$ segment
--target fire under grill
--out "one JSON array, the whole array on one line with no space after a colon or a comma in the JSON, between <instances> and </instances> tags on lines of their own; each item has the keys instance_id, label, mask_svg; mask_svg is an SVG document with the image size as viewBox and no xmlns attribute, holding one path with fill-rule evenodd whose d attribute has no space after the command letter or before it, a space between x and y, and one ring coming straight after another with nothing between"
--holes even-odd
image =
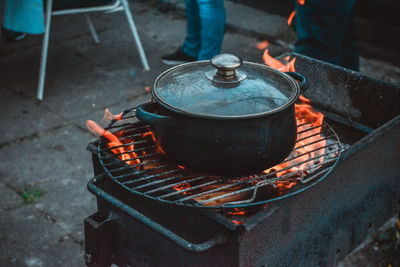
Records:
<instances>
[{"instance_id":1,"label":"fire under grill","mask_svg":"<svg viewBox=\"0 0 400 267\"><path fill-rule=\"evenodd\" d=\"M135 115L135 108L123 112L121 120L114 120L107 129L120 139L121 144L116 145L103 137L98 143L98 155L100 163L106 173L116 182L130 192L136 194L159 201L177 205L181 205L200 208L243 208L261 205L299 193L322 181L332 170L339 159L342 147L338 137L332 128L326 123L315 126L308 122L303 122L303 118L298 118L298 143L288 158L283 161L277 168L273 167L263 172L245 176L217 176L205 173L197 173L168 161L168 159L158 147L150 126L138 121Z\"/></svg>"},{"instance_id":2,"label":"fire under grill","mask_svg":"<svg viewBox=\"0 0 400 267\"><path fill-rule=\"evenodd\" d=\"M88 190L97 197L97 211L85 219L85 261L91 266L161 266L334 266L369 234L373 232L397 211L400 194L400 87L375 80L352 71L297 54L288 54L296 57L296 70L309 80L309 88L304 96L310 99L314 107L323 113L328 123L308 125L298 122L298 145L286 161L264 172L239 177L219 176L196 172L170 162L160 151L152 133L152 128L136 119L134 108L124 112L121 120L115 121L108 128L107 133L114 133L115 143L103 137L88 146L92 154L95 177L88 182ZM310 149L303 153L304 146Z\"/></svg>"}]
</instances>

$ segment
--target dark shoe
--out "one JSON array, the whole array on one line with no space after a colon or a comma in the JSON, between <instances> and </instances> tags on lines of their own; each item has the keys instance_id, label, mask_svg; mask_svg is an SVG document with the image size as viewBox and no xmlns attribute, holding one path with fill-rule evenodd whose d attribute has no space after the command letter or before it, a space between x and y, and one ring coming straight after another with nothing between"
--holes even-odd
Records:
<instances>
[{"instance_id":1,"label":"dark shoe","mask_svg":"<svg viewBox=\"0 0 400 267\"><path fill-rule=\"evenodd\" d=\"M6 42L13 42L21 40L25 38L26 34L22 32L18 32L7 30L3 28L2 31L2 35L3 33Z\"/></svg>"},{"instance_id":2,"label":"dark shoe","mask_svg":"<svg viewBox=\"0 0 400 267\"><path fill-rule=\"evenodd\" d=\"M181 49L182 48L178 48L174 53L167 55L166 55L161 58L163 63L167 64L168 65L176 65L185 63L190 62L197 61L197 59L188 55L185 54Z\"/></svg>"}]
</instances>

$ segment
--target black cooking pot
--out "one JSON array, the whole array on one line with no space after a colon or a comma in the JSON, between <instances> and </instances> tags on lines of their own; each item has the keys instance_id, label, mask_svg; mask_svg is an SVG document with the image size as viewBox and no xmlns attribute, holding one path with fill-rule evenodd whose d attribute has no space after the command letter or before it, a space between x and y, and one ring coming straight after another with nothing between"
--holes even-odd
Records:
<instances>
[{"instance_id":1,"label":"black cooking pot","mask_svg":"<svg viewBox=\"0 0 400 267\"><path fill-rule=\"evenodd\" d=\"M153 100L138 107L136 113L139 119L154 126L154 132L160 145L170 159L181 165L194 169L209 172L243 174L267 169L279 163L289 155L295 145L297 133L294 105L299 96L301 87L305 88L306 81L304 77L296 73L284 73L260 64L243 61L238 57L228 54L222 54L215 57L211 61L201 61L179 65L164 72L157 79L152 90ZM301 80L301 86L295 80Z\"/></svg>"}]
</instances>

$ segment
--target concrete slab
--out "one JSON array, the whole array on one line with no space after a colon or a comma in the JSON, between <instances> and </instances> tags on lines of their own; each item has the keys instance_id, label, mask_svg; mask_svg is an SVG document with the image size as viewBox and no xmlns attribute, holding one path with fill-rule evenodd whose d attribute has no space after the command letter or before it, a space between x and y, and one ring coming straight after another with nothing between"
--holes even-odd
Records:
<instances>
[{"instance_id":1,"label":"concrete slab","mask_svg":"<svg viewBox=\"0 0 400 267\"><path fill-rule=\"evenodd\" d=\"M37 86L39 69L40 53L40 48L36 47L25 49L17 53L11 53L4 55L0 56L0 73L1 87L2 91L7 90L23 96L32 96L36 95Z\"/></svg>"},{"instance_id":2,"label":"concrete slab","mask_svg":"<svg viewBox=\"0 0 400 267\"><path fill-rule=\"evenodd\" d=\"M112 104L136 94L132 80L122 78L95 66L73 54L65 51L65 47L57 46L50 50L49 55L47 76L46 80L44 101L40 104L47 108L53 114L60 114L64 118L76 117L76 116L90 112L97 106L102 107ZM9 88L15 92L33 100L36 95L37 69L34 65L39 53L38 49L34 48L17 54L6 56L3 60L3 64L8 66L8 71L0 73L0 78L4 83L6 88ZM137 91L143 93L143 86ZM31 75L34 71L35 75Z\"/></svg>"},{"instance_id":3,"label":"concrete slab","mask_svg":"<svg viewBox=\"0 0 400 267\"><path fill-rule=\"evenodd\" d=\"M131 81L110 73L98 68L90 68L88 64L82 60L76 60L82 64L77 68L70 65L65 67L66 75L60 75L53 73L62 66L53 66L52 71L49 72L49 77L52 77L46 89L47 93L42 104L46 106L53 112L59 114L66 119L88 113L97 108L108 106L130 96L134 89Z\"/></svg>"},{"instance_id":4,"label":"concrete slab","mask_svg":"<svg viewBox=\"0 0 400 267\"><path fill-rule=\"evenodd\" d=\"M58 115L51 112L44 106L35 104L35 102L20 95L10 93L7 95L1 96L0 101L0 120L7 123L2 123L0 139L0 144L2 144L39 133L46 130L63 124L63 119Z\"/></svg>"},{"instance_id":5,"label":"concrete slab","mask_svg":"<svg viewBox=\"0 0 400 267\"><path fill-rule=\"evenodd\" d=\"M6 42L2 37L0 40L0 55L1 57L8 54L13 54L17 53L26 49L29 49L36 46L40 46L42 44L43 36L44 35L26 35L26 36L23 40L16 42Z\"/></svg>"},{"instance_id":6,"label":"concrete slab","mask_svg":"<svg viewBox=\"0 0 400 267\"><path fill-rule=\"evenodd\" d=\"M89 36L63 41L63 45L75 53L79 53L87 60L106 70L120 74L125 77L137 79L143 76L142 67L135 43L127 24L120 27L105 31L98 35L102 42L98 45L93 45ZM160 59L163 54L172 52L180 45L182 44L185 36L185 19L171 19L171 15L163 14L154 10L149 10L145 13L136 15L135 20L142 43L147 56L150 63L151 73L159 73L167 67L161 63ZM167 20L169 23L168 27L176 29L175 31L167 31L163 22ZM150 8L147 4L145 7ZM108 15L100 15L103 17Z\"/></svg>"},{"instance_id":7,"label":"concrete slab","mask_svg":"<svg viewBox=\"0 0 400 267\"><path fill-rule=\"evenodd\" d=\"M54 44L73 38L78 38L84 36L91 36L88 25L85 18L86 14L75 14L73 15L67 15L53 16L52 20L50 38L51 42L56 43ZM94 13L88 14L96 30L96 32L100 33L103 31L108 30L114 28L118 28L125 24L127 25L125 15L123 12L117 12L115 13L107 14L99 16L98 14L105 14L103 13ZM90 44L94 44L93 39Z\"/></svg>"},{"instance_id":8,"label":"concrete slab","mask_svg":"<svg viewBox=\"0 0 400 267\"><path fill-rule=\"evenodd\" d=\"M81 243L83 239L83 219L95 211L95 199L87 192L86 183L93 175L91 163L91 155L86 150L87 144L92 140L92 136L74 126L69 125L53 131L44 132L40 136L30 139L24 140L19 143L14 143L0 149L0 167L4 183L18 191L26 189L32 189L40 191L42 196L36 199L35 206L42 211L55 219L55 223Z\"/></svg>"},{"instance_id":9,"label":"concrete slab","mask_svg":"<svg viewBox=\"0 0 400 267\"><path fill-rule=\"evenodd\" d=\"M5 184L0 183L0 194L2 197L2 199L0 203L0 213L5 211L14 209L22 205L23 201L22 197L9 188L4 185Z\"/></svg>"},{"instance_id":10,"label":"concrete slab","mask_svg":"<svg viewBox=\"0 0 400 267\"><path fill-rule=\"evenodd\" d=\"M0 213L0 266L80 266L84 266L83 248L72 240L66 232L50 221L34 207L29 204L17 209Z\"/></svg>"},{"instance_id":11,"label":"concrete slab","mask_svg":"<svg viewBox=\"0 0 400 267\"><path fill-rule=\"evenodd\" d=\"M0 101L5 97L14 94L10 87L3 86L2 88L1 86L0 95Z\"/></svg>"}]
</instances>

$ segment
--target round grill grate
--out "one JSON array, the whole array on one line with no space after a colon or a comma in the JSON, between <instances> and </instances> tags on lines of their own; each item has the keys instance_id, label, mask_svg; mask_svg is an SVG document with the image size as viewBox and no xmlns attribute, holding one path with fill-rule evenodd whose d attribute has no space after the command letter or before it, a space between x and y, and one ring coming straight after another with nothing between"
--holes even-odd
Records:
<instances>
[{"instance_id":1,"label":"round grill grate","mask_svg":"<svg viewBox=\"0 0 400 267\"><path fill-rule=\"evenodd\" d=\"M168 160L159 150L151 126L140 122L135 115L136 107L123 112L121 120L113 120L106 129L108 131L118 138L118 142L101 137L98 143L98 157L101 165L110 178L127 190L134 194L171 204L202 208L243 208L261 205L297 194L306 190L321 181L333 170L339 159L343 148L337 135L331 127L325 123L315 126L298 122L298 143L288 158L280 164L266 171L247 176L234 177L230 176L225 177L195 172L187 169L183 166L178 166Z\"/></svg>"}]
</instances>

